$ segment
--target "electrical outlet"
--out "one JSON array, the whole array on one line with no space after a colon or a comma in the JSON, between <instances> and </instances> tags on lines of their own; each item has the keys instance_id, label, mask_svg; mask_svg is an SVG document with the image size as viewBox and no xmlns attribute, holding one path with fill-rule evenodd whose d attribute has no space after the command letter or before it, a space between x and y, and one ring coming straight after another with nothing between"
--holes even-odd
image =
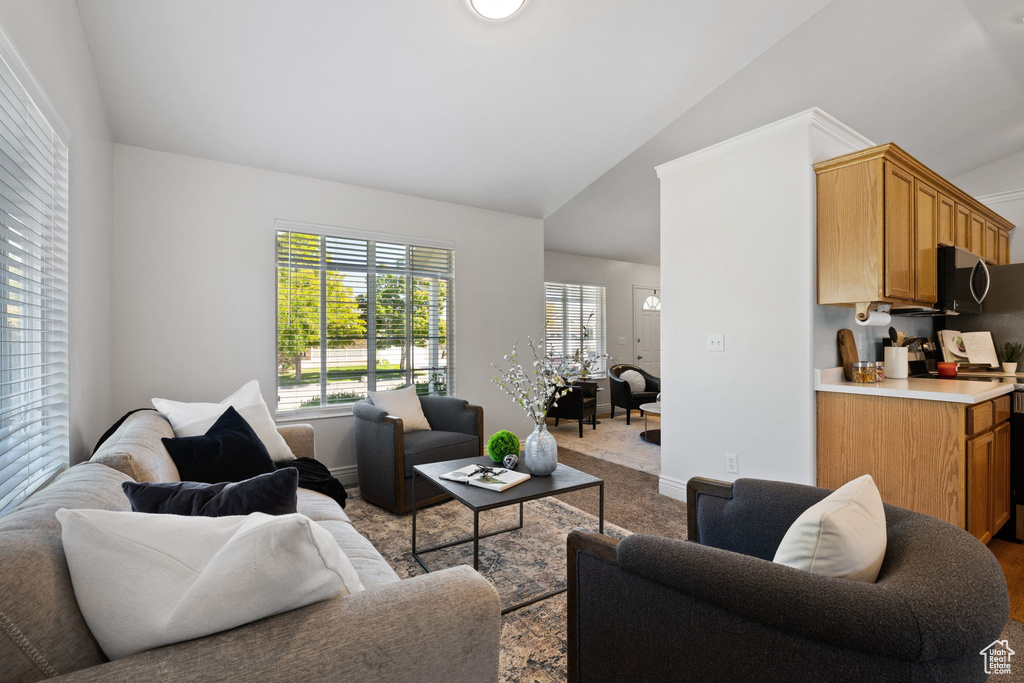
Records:
<instances>
[{"instance_id":1,"label":"electrical outlet","mask_svg":"<svg viewBox=\"0 0 1024 683\"><path fill-rule=\"evenodd\" d=\"M724 334L707 334L707 352L724 352Z\"/></svg>"},{"instance_id":2,"label":"electrical outlet","mask_svg":"<svg viewBox=\"0 0 1024 683\"><path fill-rule=\"evenodd\" d=\"M726 472L733 474L738 474L738 456L734 454L726 454Z\"/></svg>"},{"instance_id":3,"label":"electrical outlet","mask_svg":"<svg viewBox=\"0 0 1024 683\"><path fill-rule=\"evenodd\" d=\"M619 336L618 339L618 344L620 345L624 345L625 343L625 337L623 336Z\"/></svg>"}]
</instances>

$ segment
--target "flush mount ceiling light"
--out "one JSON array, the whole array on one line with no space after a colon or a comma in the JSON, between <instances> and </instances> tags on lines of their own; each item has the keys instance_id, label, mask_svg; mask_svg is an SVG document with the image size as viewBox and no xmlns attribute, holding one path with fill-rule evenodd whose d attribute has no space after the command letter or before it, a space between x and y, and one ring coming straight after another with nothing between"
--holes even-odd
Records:
<instances>
[{"instance_id":1,"label":"flush mount ceiling light","mask_svg":"<svg viewBox=\"0 0 1024 683\"><path fill-rule=\"evenodd\" d=\"M504 19L509 17L518 11L526 0L470 0L471 7L481 16L487 19L496 20Z\"/></svg>"}]
</instances>

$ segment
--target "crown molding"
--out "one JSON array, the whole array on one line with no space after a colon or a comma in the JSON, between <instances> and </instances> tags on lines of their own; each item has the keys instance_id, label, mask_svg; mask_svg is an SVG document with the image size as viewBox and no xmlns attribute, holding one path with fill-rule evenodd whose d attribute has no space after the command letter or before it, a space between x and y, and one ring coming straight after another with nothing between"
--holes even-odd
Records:
<instances>
[{"instance_id":1,"label":"crown molding","mask_svg":"<svg viewBox=\"0 0 1024 683\"><path fill-rule=\"evenodd\" d=\"M1024 188L1015 190L979 196L975 197L976 200L988 206L1015 201L1024 200Z\"/></svg>"},{"instance_id":2,"label":"crown molding","mask_svg":"<svg viewBox=\"0 0 1024 683\"><path fill-rule=\"evenodd\" d=\"M0 58L8 67L25 90L34 105L39 111L45 120L62 140L66 146L70 143L71 133L70 129L63 120L39 83L35 78L15 47L0 26Z\"/></svg>"},{"instance_id":3,"label":"crown molding","mask_svg":"<svg viewBox=\"0 0 1024 683\"><path fill-rule=\"evenodd\" d=\"M734 152L741 149L753 146L782 135L805 128L812 128L825 134L856 149L874 146L871 141L820 109L815 107L758 128L657 166L655 170L660 178Z\"/></svg>"}]
</instances>

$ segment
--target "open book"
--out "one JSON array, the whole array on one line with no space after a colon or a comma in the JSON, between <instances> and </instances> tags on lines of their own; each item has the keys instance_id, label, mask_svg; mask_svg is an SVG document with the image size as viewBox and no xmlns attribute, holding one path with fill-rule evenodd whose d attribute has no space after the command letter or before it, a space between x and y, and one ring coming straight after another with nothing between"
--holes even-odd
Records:
<instances>
[{"instance_id":1,"label":"open book","mask_svg":"<svg viewBox=\"0 0 1024 683\"><path fill-rule=\"evenodd\" d=\"M977 332L961 332L953 330L941 330L938 334L945 361L985 365L991 368L999 368L999 362L995 349L991 333L987 331Z\"/></svg>"},{"instance_id":2,"label":"open book","mask_svg":"<svg viewBox=\"0 0 1024 683\"><path fill-rule=\"evenodd\" d=\"M503 491L530 478L529 473L521 473L501 467L486 467L478 465L469 465L454 471L440 475L441 479L463 482L472 485L496 491Z\"/></svg>"}]
</instances>

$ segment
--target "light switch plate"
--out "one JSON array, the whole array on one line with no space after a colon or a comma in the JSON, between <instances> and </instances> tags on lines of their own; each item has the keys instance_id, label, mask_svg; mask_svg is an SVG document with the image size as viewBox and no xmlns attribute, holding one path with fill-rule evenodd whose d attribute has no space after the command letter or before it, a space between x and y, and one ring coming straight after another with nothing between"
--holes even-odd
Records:
<instances>
[{"instance_id":1,"label":"light switch plate","mask_svg":"<svg viewBox=\"0 0 1024 683\"><path fill-rule=\"evenodd\" d=\"M619 336L618 338L618 342L616 342L620 345L624 345L625 343L625 337L623 336Z\"/></svg>"},{"instance_id":2,"label":"light switch plate","mask_svg":"<svg viewBox=\"0 0 1024 683\"><path fill-rule=\"evenodd\" d=\"M724 352L724 334L707 334L707 352Z\"/></svg>"}]
</instances>

